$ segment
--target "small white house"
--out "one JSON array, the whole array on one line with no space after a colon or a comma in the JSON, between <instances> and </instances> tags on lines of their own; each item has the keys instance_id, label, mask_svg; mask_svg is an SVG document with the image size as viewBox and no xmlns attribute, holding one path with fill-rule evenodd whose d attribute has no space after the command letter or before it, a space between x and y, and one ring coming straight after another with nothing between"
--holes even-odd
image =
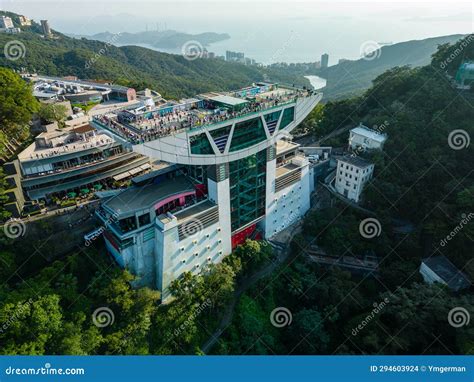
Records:
<instances>
[{"instance_id":1,"label":"small white house","mask_svg":"<svg viewBox=\"0 0 474 382\"><path fill-rule=\"evenodd\" d=\"M375 149L382 150L385 142L387 138L387 135L371 129L361 124L350 131L349 142L349 148L354 150L360 148L364 150L368 150Z\"/></svg>"},{"instance_id":2,"label":"small white house","mask_svg":"<svg viewBox=\"0 0 474 382\"><path fill-rule=\"evenodd\" d=\"M374 168L374 164L360 158L351 156L347 156L337 160L337 165L335 181L335 188L338 193L353 201L358 202L364 186L372 177Z\"/></svg>"}]
</instances>

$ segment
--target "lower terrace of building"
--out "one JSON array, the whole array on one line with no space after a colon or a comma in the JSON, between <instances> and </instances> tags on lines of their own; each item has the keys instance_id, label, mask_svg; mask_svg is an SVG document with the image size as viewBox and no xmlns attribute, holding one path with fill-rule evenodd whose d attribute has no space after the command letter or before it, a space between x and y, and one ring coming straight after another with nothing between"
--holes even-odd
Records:
<instances>
[{"instance_id":1,"label":"lower terrace of building","mask_svg":"<svg viewBox=\"0 0 474 382\"><path fill-rule=\"evenodd\" d=\"M182 170L177 170L176 172L156 179L151 183L141 186L136 186L126 189L102 204L101 208L97 210L97 214L102 221L107 225L118 238L122 238L132 233L138 229L144 228L150 225L157 216L178 214L206 199L206 189L202 185L195 182L190 178L182 173Z\"/></svg>"}]
</instances>

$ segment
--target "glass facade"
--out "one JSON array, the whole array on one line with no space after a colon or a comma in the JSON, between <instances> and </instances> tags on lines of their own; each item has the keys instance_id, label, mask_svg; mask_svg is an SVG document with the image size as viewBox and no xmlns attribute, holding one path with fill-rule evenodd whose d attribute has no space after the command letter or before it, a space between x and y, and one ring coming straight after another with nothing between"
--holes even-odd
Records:
<instances>
[{"instance_id":1,"label":"glass facade","mask_svg":"<svg viewBox=\"0 0 474 382\"><path fill-rule=\"evenodd\" d=\"M279 110L265 115L264 117L267 125L267 128L272 136L276 128L279 118L281 114L281 110Z\"/></svg>"},{"instance_id":2,"label":"glass facade","mask_svg":"<svg viewBox=\"0 0 474 382\"><path fill-rule=\"evenodd\" d=\"M232 152L247 148L259 143L265 141L267 138L263 124L262 119L259 117L242 122L238 123L235 126L229 151Z\"/></svg>"},{"instance_id":3,"label":"glass facade","mask_svg":"<svg viewBox=\"0 0 474 382\"><path fill-rule=\"evenodd\" d=\"M265 214L266 175L266 163L267 150L263 150L255 154L239 160L229 163L230 194L231 214L231 228L233 232Z\"/></svg>"},{"instance_id":4,"label":"glass facade","mask_svg":"<svg viewBox=\"0 0 474 382\"><path fill-rule=\"evenodd\" d=\"M209 131L210 134L214 140L214 142L222 154L222 152L224 152L231 129L231 125Z\"/></svg>"},{"instance_id":5,"label":"glass facade","mask_svg":"<svg viewBox=\"0 0 474 382\"><path fill-rule=\"evenodd\" d=\"M279 118L281 113L281 110L279 110L265 115L264 117L267 124L271 122L278 121Z\"/></svg>"},{"instance_id":6,"label":"glass facade","mask_svg":"<svg viewBox=\"0 0 474 382\"><path fill-rule=\"evenodd\" d=\"M189 140L190 140L191 152L192 154L207 155L214 154L214 152L210 143L205 133L200 133L202 134L195 135L190 137Z\"/></svg>"},{"instance_id":7,"label":"glass facade","mask_svg":"<svg viewBox=\"0 0 474 382\"><path fill-rule=\"evenodd\" d=\"M295 108L293 107L291 107L284 110L281 122L279 129L280 130L284 128L292 122L294 121L295 113Z\"/></svg>"}]
</instances>

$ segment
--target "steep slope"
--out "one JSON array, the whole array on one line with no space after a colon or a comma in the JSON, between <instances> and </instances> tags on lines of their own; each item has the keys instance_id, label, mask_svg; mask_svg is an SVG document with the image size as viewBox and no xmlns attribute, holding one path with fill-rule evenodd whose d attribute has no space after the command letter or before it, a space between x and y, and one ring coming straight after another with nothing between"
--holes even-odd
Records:
<instances>
[{"instance_id":1,"label":"steep slope","mask_svg":"<svg viewBox=\"0 0 474 382\"><path fill-rule=\"evenodd\" d=\"M461 35L452 35L419 40L409 41L388 46L384 46L373 55L365 59L360 59L356 61L347 61L330 67L320 72L319 75L327 79L327 86L322 90L325 94L325 99L332 99L345 97L349 95L358 93L370 87L372 80L387 70L395 67L409 65L412 67L417 67L429 64L431 60L431 55L435 53L439 45L456 42L464 36Z\"/></svg>"}]
</instances>

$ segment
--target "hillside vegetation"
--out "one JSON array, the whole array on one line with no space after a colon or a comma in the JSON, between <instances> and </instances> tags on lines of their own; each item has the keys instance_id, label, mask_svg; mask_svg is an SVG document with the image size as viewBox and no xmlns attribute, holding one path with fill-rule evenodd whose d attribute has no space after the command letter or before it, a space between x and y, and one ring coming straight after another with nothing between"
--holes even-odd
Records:
<instances>
[{"instance_id":1,"label":"hillside vegetation","mask_svg":"<svg viewBox=\"0 0 474 382\"><path fill-rule=\"evenodd\" d=\"M157 90L167 97L174 98L191 96L203 92L236 89L266 79L282 83L288 83L300 85L310 85L305 78L289 73L276 73L271 70L213 59L203 59L189 60L182 56L163 53L136 46L127 46L119 47L103 42L84 39L75 39L54 31L57 39L46 39L42 37L38 24L33 24L32 27L22 27L23 32L15 35L0 34L0 47L12 41L20 41L24 46L24 57L14 60L9 59L2 53L0 57L0 66L18 70L25 69L47 75L58 76L74 75L82 79L105 80L120 84L142 88L146 86ZM16 20L16 14L6 13Z\"/></svg>"},{"instance_id":2,"label":"hillside vegetation","mask_svg":"<svg viewBox=\"0 0 474 382\"><path fill-rule=\"evenodd\" d=\"M430 65L419 68L400 67L392 69L379 76L362 96L328 103L310 116L315 135L322 136L343 126L356 126L360 121L389 135L383 152L375 154L359 153L375 162L375 172L363 195L363 206L373 211L380 224L377 237L366 239L360 233L360 223L368 216L337 200L311 213L305 219L303 231L293 242L292 260L273 275L258 283L239 300L233 322L215 347L214 353L226 354L474 354L474 333L471 325L455 329L448 321L450 311L455 307L466 309L472 317L474 310L472 288L455 293L442 285L430 285L423 283L419 270L422 259L443 254L473 280L474 276L473 226L474 206L474 152L472 142L474 135L474 93L456 89L446 74L453 74L462 61L474 59L474 46L468 43L473 35L456 44L441 46ZM376 253L380 262L379 274L375 277L353 273L333 267L324 267L310 261L307 251L311 244L316 244L333 256L362 256L366 253ZM287 327L276 328L269 320L275 307L283 307L291 312L292 321ZM409 223L414 228L402 233L393 229L396 222ZM347 146L348 133L327 144L338 146ZM448 235L453 235L446 245L441 243Z\"/></svg>"}]
</instances>

